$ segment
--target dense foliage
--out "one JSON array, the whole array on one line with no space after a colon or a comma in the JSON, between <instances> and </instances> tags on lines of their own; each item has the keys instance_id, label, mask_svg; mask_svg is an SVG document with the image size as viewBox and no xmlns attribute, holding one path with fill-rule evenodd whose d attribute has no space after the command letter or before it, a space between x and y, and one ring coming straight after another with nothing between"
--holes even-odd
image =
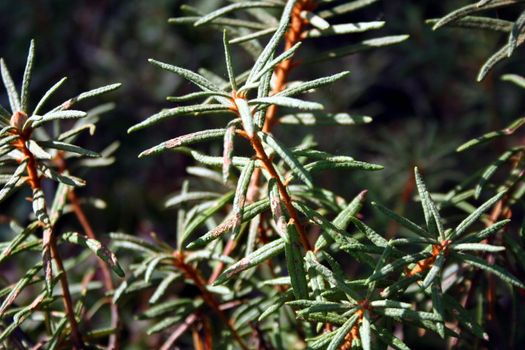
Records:
<instances>
[{"instance_id":1,"label":"dense foliage","mask_svg":"<svg viewBox=\"0 0 525 350\"><path fill-rule=\"evenodd\" d=\"M500 117L494 99L519 107L512 101L525 87L525 78L513 72L500 78L514 84L516 92L495 94L499 67L520 57L520 46L525 40L525 11L520 0L449 1L451 7L420 4L398 5L409 13L429 7L434 18L419 20L428 32L420 37L387 16L381 21L380 0L265 0L261 1L205 1L176 7L177 16L168 20L182 36L198 38L192 49L175 41L183 50L148 60L162 74L163 85L142 76L144 68L135 71L124 65L110 64L111 69L122 71L121 83L92 88L50 108L66 81L64 77L47 89L40 87L49 74L39 75L33 40L20 74L13 74L3 59L0 68L6 95L0 102L1 228L0 344L5 348L81 349L86 348L307 349L466 348L519 348L525 344L525 333L521 330L525 268L525 241L523 225L525 150L519 135L525 119ZM406 61L430 61L424 45L406 46L429 37L443 37L438 50L450 51L454 34L480 46L479 31L490 32L503 43L495 53L454 53L451 61L463 75L431 76L426 90L413 92L414 106L423 106L436 88L445 90L429 105L445 112L448 107L459 114L435 124L433 108L417 107L415 112L430 115L425 126L402 115L402 103L394 98L380 88L390 79L412 82L383 67L394 64L407 73ZM147 95L169 94L165 107L141 119L144 99L154 106L154 97L133 98L133 80L140 80ZM477 78L494 96L465 92L454 94L462 79L475 80L472 62L480 66ZM140 189L125 197L110 185L125 182ZM126 96L125 111L107 102L120 94ZM97 177L82 180L99 167L116 168ZM115 125L128 127L128 135L112 136ZM180 52L190 57L204 57L203 62L181 62ZM145 9L165 9L166 4L150 2ZM426 82L426 70L409 72ZM485 112L490 117L488 126L476 119ZM42 97L37 100L31 82L37 82ZM119 112L129 119L111 122ZM465 90L482 90L481 85L469 85ZM113 218L119 209L124 212L120 221ZM85 51L96 57L103 54L93 49ZM94 80L108 84L103 73ZM362 62L353 57L377 57ZM458 97L471 102L447 102ZM376 126L374 111L383 119ZM154 34L159 43L171 42Z\"/></svg>"}]
</instances>

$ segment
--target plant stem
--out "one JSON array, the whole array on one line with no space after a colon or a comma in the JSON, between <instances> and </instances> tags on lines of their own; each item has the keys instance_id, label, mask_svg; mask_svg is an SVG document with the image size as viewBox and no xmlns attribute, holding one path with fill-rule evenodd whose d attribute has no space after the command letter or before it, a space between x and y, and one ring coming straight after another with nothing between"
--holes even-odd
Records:
<instances>
[{"instance_id":1,"label":"plant stem","mask_svg":"<svg viewBox=\"0 0 525 350\"><path fill-rule=\"evenodd\" d=\"M183 271L186 276L193 281L199 290L203 299L221 319L231 331L232 335L242 349L247 350L248 348L234 327L233 323L224 313L220 308L220 304L216 300L214 296L206 289L207 283L198 272L191 266L185 263L184 258L184 254L178 251L173 251L174 265L178 268Z\"/></svg>"},{"instance_id":2,"label":"plant stem","mask_svg":"<svg viewBox=\"0 0 525 350\"><path fill-rule=\"evenodd\" d=\"M55 260L58 270L62 292L62 296L64 307L71 329L71 338L74 349L83 349L84 345L80 334L75 316L66 273L61 259L59 255L56 243L56 237L54 233L54 229L48 219L47 223L43 222L44 230L44 237L43 242L49 246L43 250L50 249L51 257ZM41 183L37 168L37 160L25 144L30 140L31 131L21 132L17 129L16 133L20 137L12 143L17 149L23 153L25 160L27 160L26 169L28 176L27 180L32 190L41 190ZM43 209L47 218L48 216L47 209L44 203Z\"/></svg>"},{"instance_id":3,"label":"plant stem","mask_svg":"<svg viewBox=\"0 0 525 350\"><path fill-rule=\"evenodd\" d=\"M78 197L74 189L72 188L67 192L67 197L71 205L76 217L83 229L85 235L91 239L97 239L96 235L90 222L82 208ZM111 327L115 329L116 333L109 335L108 349L117 350L120 348L120 343L118 335L118 331L120 328L120 322L118 305L112 302L108 299L110 305L111 321ZM99 259L96 259L102 273L104 286L106 291L111 292L115 290L110 271L106 264ZM63 173L67 171L67 165L62 152L58 152L57 156L55 157L54 161L58 167L60 173Z\"/></svg>"},{"instance_id":4,"label":"plant stem","mask_svg":"<svg viewBox=\"0 0 525 350\"><path fill-rule=\"evenodd\" d=\"M67 275L60 257L56 243L56 240L53 236L50 243L51 254L57 266L59 277L60 282L63 295L63 302L67 317L71 327L71 339L75 349L84 349L84 345L79 331L78 329L78 325L76 320L68 283Z\"/></svg>"},{"instance_id":5,"label":"plant stem","mask_svg":"<svg viewBox=\"0 0 525 350\"><path fill-rule=\"evenodd\" d=\"M74 190L68 191L68 198L72 206L74 212L86 235L92 239L96 239L96 236L92 227L79 202L79 200ZM120 348L120 343L118 333L120 326L119 310L118 305L109 299L108 301L110 305L111 319L111 327L117 331L109 336L108 349L116 350ZM110 271L106 264L99 259L96 259L101 270L103 277L103 281L106 291L110 292L114 291L114 286Z\"/></svg>"}]
</instances>

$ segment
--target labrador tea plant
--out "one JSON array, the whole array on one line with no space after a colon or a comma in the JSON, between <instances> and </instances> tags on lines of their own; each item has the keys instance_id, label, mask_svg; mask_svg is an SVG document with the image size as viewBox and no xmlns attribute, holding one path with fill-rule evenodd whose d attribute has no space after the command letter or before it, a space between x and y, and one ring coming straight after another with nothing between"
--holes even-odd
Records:
<instances>
[{"instance_id":1,"label":"labrador tea plant","mask_svg":"<svg viewBox=\"0 0 525 350\"><path fill-rule=\"evenodd\" d=\"M10 219L11 239L0 244L0 264L23 264L23 275L2 277L0 316L0 343L5 348L44 348L48 349L121 348L129 330L122 319L124 305L147 304L135 318L148 326L144 331L160 349L410 349L423 334L438 348L498 348L486 326L496 319L502 298L520 310L519 298L524 292L525 252L523 234L511 215L523 205L524 147L511 140L498 158L446 193L431 192L424 182L425 169L414 168L412 195L422 210L402 214L368 198L366 188L347 199L318 183L325 172L377 172L383 166L319 150L314 132L327 126L343 128L350 135L373 118L337 111L313 100L314 92L348 82L348 70L306 81L294 77L303 69L326 65L341 67L346 56L407 41L408 35L368 36L386 25L384 21L365 19L360 22L340 23L379 1L270 0L262 1L233 1L207 14L186 4L181 7L182 16L168 21L198 31L215 30L221 34L225 69L216 73L201 67L197 72L153 58L150 64L192 84L194 92L166 98L171 105L127 130L138 141L153 128L165 127L175 117L227 121L219 128L206 128L151 145L139 154L139 158L179 152L199 164L190 168L181 189L165 201L166 210L176 210L176 245L152 233L150 240L120 232L109 233L111 250L99 241L82 207L102 202L78 196L75 189L86 184L78 175L93 167L112 165L116 143L98 153L75 145L78 135L93 132L101 114L112 110L112 104L104 104L84 112L71 107L120 87L117 83L85 92L43 113L50 96L65 82L65 78L53 85L35 105L29 97L34 51L32 42L19 93L3 60L0 69L11 109L0 108L1 201L27 215L24 219ZM477 80L485 78L496 64L517 52L525 34L525 11L514 22L477 14L491 9L516 6L523 1L487 0L462 7L439 19L427 20L436 30L445 27L479 28L508 34L508 42L483 64ZM485 142L512 139L524 122L522 117L505 128L466 142L457 150L473 152ZM61 218L71 213L78 219L77 231L61 231ZM312 130L297 145L280 130ZM391 222L396 230L372 225L375 215ZM525 88L525 78L508 73L502 78ZM515 337L518 311L514 311L508 336ZM17 199L15 192L29 193L28 201ZM122 269L113 251L129 263ZM98 255L98 268L89 258ZM115 281L112 272L123 280Z\"/></svg>"}]
</instances>

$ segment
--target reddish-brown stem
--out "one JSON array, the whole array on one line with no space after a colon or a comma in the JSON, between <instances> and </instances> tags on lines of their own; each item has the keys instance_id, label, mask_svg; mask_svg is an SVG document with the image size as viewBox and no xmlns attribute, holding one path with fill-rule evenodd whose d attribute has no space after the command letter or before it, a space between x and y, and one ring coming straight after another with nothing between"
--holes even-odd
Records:
<instances>
[{"instance_id":1,"label":"reddish-brown stem","mask_svg":"<svg viewBox=\"0 0 525 350\"><path fill-rule=\"evenodd\" d=\"M286 51L298 43L302 38L303 31L308 23L301 15L301 11L312 11L316 6L315 1L309 0L298 0L295 5L291 15L290 26L286 33L284 38L285 42L284 50ZM291 58L280 63L275 69L275 82L271 94L275 94L282 91L288 80L289 74L296 64ZM265 123L263 127L263 132L269 132L276 123L277 107L273 105L268 108L265 118Z\"/></svg>"},{"instance_id":2,"label":"reddish-brown stem","mask_svg":"<svg viewBox=\"0 0 525 350\"><path fill-rule=\"evenodd\" d=\"M200 336L197 328L195 324L194 327L192 329L192 334L194 349L197 350L204 350L204 345Z\"/></svg>"},{"instance_id":3,"label":"reddish-brown stem","mask_svg":"<svg viewBox=\"0 0 525 350\"><path fill-rule=\"evenodd\" d=\"M311 11L317 6L314 0L298 0L291 15L290 26L284 37L285 45L284 49L288 50L302 39L302 35L308 22L300 16L303 10ZM283 90L288 80L289 75L292 69L297 66L297 63L289 59L280 63L275 69L275 78L274 85L270 94L273 95ZM253 173L247 193L247 203L255 201L258 195L260 179L262 173L260 168L256 168ZM273 105L267 109L265 117L265 122L262 129L265 132L270 132L272 128L276 123L277 106ZM214 271L211 277L215 279L220 275L224 267L224 263L220 263ZM301 226L300 230L297 225L296 227L302 236L303 246L308 247L309 243L305 238L304 231ZM232 251L226 251L227 246L222 254L227 255ZM285 196L289 197L287 192ZM281 193L281 188L278 189Z\"/></svg>"},{"instance_id":4,"label":"reddish-brown stem","mask_svg":"<svg viewBox=\"0 0 525 350\"><path fill-rule=\"evenodd\" d=\"M432 248L432 255L429 257L416 263L416 266L410 270L406 271L406 277L410 277L430 269L440 253L445 252L446 253L449 246L451 242L450 240L445 240L439 244L433 245Z\"/></svg>"},{"instance_id":5,"label":"reddish-brown stem","mask_svg":"<svg viewBox=\"0 0 525 350\"><path fill-rule=\"evenodd\" d=\"M224 314L215 298L206 288L207 284L200 274L191 266L185 263L184 258L184 254L178 251L173 251L174 265L182 271L187 277L193 281L199 290L204 301L221 319L227 326L230 330L234 338L238 343L242 349L248 349L244 342L237 332L231 320Z\"/></svg>"},{"instance_id":6,"label":"reddish-brown stem","mask_svg":"<svg viewBox=\"0 0 525 350\"><path fill-rule=\"evenodd\" d=\"M54 259L58 269L59 279L62 291L62 296L65 312L71 328L71 338L74 349L83 349L84 345L78 328L78 324L76 320L68 282L67 275L57 249L56 240L53 228L49 223L43 223L45 230L49 230L49 248L53 259ZM13 146L23 153L24 157L22 161L26 159L26 169L28 176L27 180L32 190L41 189L41 183L37 169L37 160L26 145L30 138L31 132L30 128L23 132L19 126L13 133L20 137L13 142ZM21 120L28 117L18 111L12 118L13 127L17 125L17 120ZM44 205L44 210L47 210Z\"/></svg>"},{"instance_id":7,"label":"reddish-brown stem","mask_svg":"<svg viewBox=\"0 0 525 350\"><path fill-rule=\"evenodd\" d=\"M91 239L97 239L96 235L88 218L82 208L78 197L73 188L68 192L67 197L72 207L73 211L85 234ZM108 298L108 303L110 304L111 322L111 327L115 329L117 333L111 334L108 343L108 349L115 350L120 349L120 343L118 335L118 331L120 328L120 321L118 305L112 302L110 298ZM103 261L97 259L98 264L102 273L104 286L107 292L112 292L114 289L114 285L109 268ZM54 160L58 168L60 173L67 171L67 165L62 152L59 152Z\"/></svg>"},{"instance_id":8,"label":"reddish-brown stem","mask_svg":"<svg viewBox=\"0 0 525 350\"><path fill-rule=\"evenodd\" d=\"M289 214L293 220L294 225L298 231L300 239L304 249L307 251L311 250L311 246L307 238L303 227L300 223L299 218L295 209L292 204L292 200L288 193L285 185L281 180L271 160L266 153L259 137L255 134L252 136L248 135L245 131L239 131L238 134L247 139L250 143L256 154L256 157L262 162L265 169L276 182L280 196Z\"/></svg>"},{"instance_id":9,"label":"reddish-brown stem","mask_svg":"<svg viewBox=\"0 0 525 350\"><path fill-rule=\"evenodd\" d=\"M96 239L96 236L92 227L79 202L79 200L73 189L68 194L68 199L79 222L87 236L92 239ZM120 348L120 343L118 335L118 332L120 328L120 322L118 305L110 300L112 299L108 299L111 315L111 327L115 329L117 333L109 336L108 349L116 350ZM106 264L100 260L97 260L103 276L103 281L106 291L110 292L114 290L114 286L110 271Z\"/></svg>"},{"instance_id":10,"label":"reddish-brown stem","mask_svg":"<svg viewBox=\"0 0 525 350\"><path fill-rule=\"evenodd\" d=\"M84 345L79 331L77 322L75 316L72 300L69 289L68 279L61 259L59 255L58 249L56 243L56 241L53 237L50 242L50 246L51 254L58 268L59 278L63 295L63 302L66 314L71 327L71 339L75 349L83 349Z\"/></svg>"},{"instance_id":11,"label":"reddish-brown stem","mask_svg":"<svg viewBox=\"0 0 525 350\"><path fill-rule=\"evenodd\" d=\"M354 325L345 337L345 341L340 348L342 350L347 350L351 349L354 340L360 339L360 335L359 328L364 316L366 310L370 311L371 308L367 299L363 300L358 303L362 308L356 311L358 318Z\"/></svg>"},{"instance_id":12,"label":"reddish-brown stem","mask_svg":"<svg viewBox=\"0 0 525 350\"><path fill-rule=\"evenodd\" d=\"M301 12L304 10L312 10L316 7L314 1L306 0L297 1L291 17L290 26L286 33L284 38L285 42L285 50L289 49L299 42L305 27L309 23L301 17ZM280 63L275 69L275 80L274 85L270 94L273 95L283 90L287 82L292 69L298 65L289 59ZM261 173L261 168L256 168L251 180L247 196L249 202L253 201L257 196ZM269 133L276 123L277 106L271 105L266 112L264 125L262 130Z\"/></svg>"},{"instance_id":13,"label":"reddish-brown stem","mask_svg":"<svg viewBox=\"0 0 525 350\"><path fill-rule=\"evenodd\" d=\"M207 317L203 317L204 342L205 348L207 350L212 350L213 348L213 340L210 322L210 319Z\"/></svg>"},{"instance_id":14,"label":"reddish-brown stem","mask_svg":"<svg viewBox=\"0 0 525 350\"><path fill-rule=\"evenodd\" d=\"M212 284L218 278L225 266L225 263L221 260L214 269L211 275L208 280L208 284ZM232 237L227 243L223 251L223 255L228 256L235 249L236 245L236 242Z\"/></svg>"},{"instance_id":15,"label":"reddish-brown stem","mask_svg":"<svg viewBox=\"0 0 525 350\"><path fill-rule=\"evenodd\" d=\"M175 329L175 330L170 336L164 343L161 347L160 350L167 350L172 349L173 345L176 341L197 319L197 313L193 313L186 317L186 318L182 324Z\"/></svg>"}]
</instances>

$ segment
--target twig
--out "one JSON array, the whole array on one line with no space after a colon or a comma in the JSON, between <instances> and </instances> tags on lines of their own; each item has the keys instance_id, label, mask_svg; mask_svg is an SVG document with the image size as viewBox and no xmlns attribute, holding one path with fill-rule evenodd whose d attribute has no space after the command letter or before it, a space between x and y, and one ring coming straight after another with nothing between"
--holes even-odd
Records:
<instances>
[{"instance_id":1,"label":"twig","mask_svg":"<svg viewBox=\"0 0 525 350\"><path fill-rule=\"evenodd\" d=\"M42 223L44 228L43 239L44 245L46 245L45 250L50 249L51 257L55 260L58 270L62 293L62 297L65 310L71 329L71 338L74 349L83 349L84 345L80 334L75 316L66 273L61 259L59 255L56 243L56 237L54 233L54 229L48 221L47 223ZM27 180L32 190L41 190L41 183L37 168L37 160L25 144L30 140L31 130L29 129L23 132L18 129L12 132L20 137L13 142L13 146L23 153L26 163L26 168L28 176ZM46 205L44 205L45 216L48 216Z\"/></svg>"}]
</instances>

